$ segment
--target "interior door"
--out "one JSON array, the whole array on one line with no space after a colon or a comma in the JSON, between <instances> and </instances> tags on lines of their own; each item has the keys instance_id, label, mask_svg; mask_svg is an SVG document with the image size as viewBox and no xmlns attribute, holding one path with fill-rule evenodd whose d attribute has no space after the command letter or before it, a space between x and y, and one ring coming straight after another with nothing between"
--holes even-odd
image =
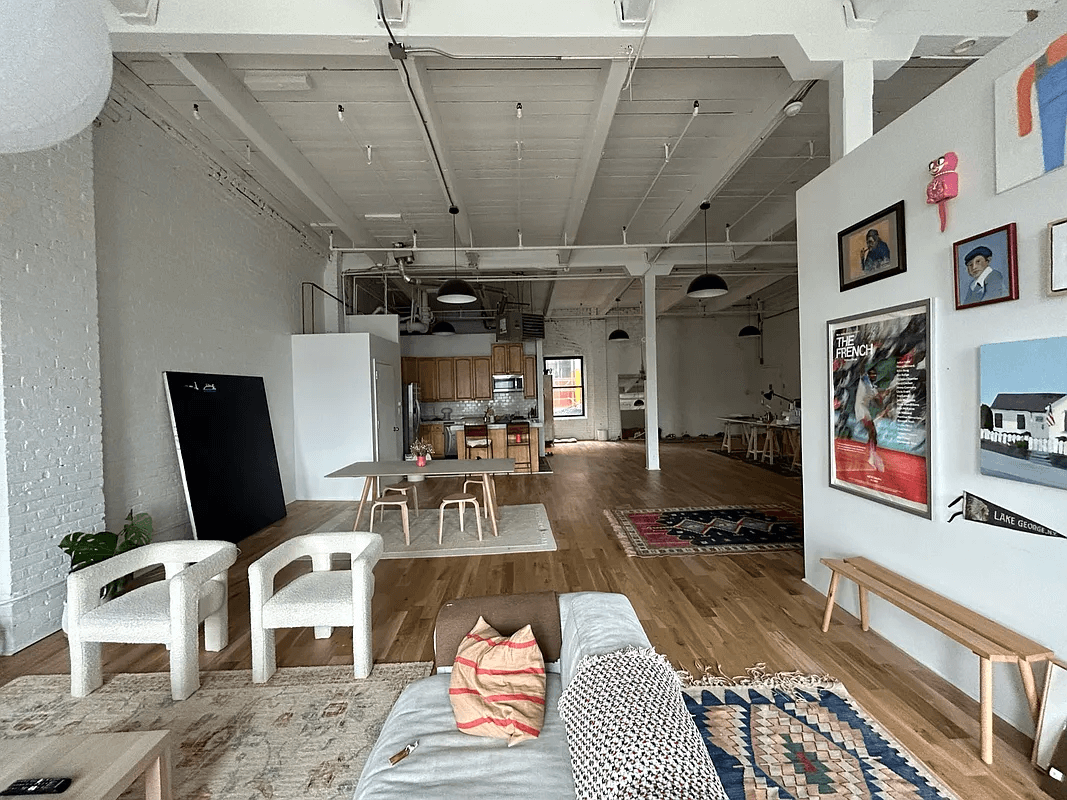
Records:
<instances>
[{"instance_id":1,"label":"interior door","mask_svg":"<svg viewBox=\"0 0 1067 800\"><path fill-rule=\"evenodd\" d=\"M400 461L400 439L402 435L402 429L400 413L400 399L396 394L395 370L393 365L375 360L373 364L374 373L375 413L375 460L380 461Z\"/></svg>"}]
</instances>

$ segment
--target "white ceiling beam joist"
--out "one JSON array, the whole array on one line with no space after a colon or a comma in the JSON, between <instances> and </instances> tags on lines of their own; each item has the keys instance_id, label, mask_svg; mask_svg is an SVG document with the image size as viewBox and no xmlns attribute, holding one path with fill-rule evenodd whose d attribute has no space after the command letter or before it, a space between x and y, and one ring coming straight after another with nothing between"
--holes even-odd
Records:
<instances>
[{"instance_id":1,"label":"white ceiling beam joist","mask_svg":"<svg viewBox=\"0 0 1067 800\"><path fill-rule=\"evenodd\" d=\"M579 168L570 197L562 235L563 242L572 243L576 241L586 206L599 166L628 72L628 61L615 60L603 71L603 84L601 88L601 98L595 115L588 128ZM559 263L565 265L570 261L570 249L562 249L559 253Z\"/></svg>"},{"instance_id":2,"label":"white ceiling beam joist","mask_svg":"<svg viewBox=\"0 0 1067 800\"><path fill-rule=\"evenodd\" d=\"M593 306L598 314L604 313L604 309L609 308L613 305L616 298L622 296L629 288L636 279L632 277L626 277L615 282L602 291Z\"/></svg>"},{"instance_id":3,"label":"white ceiling beam joist","mask_svg":"<svg viewBox=\"0 0 1067 800\"><path fill-rule=\"evenodd\" d=\"M159 0L111 0L111 2L123 20L131 24L140 25L155 25L158 15Z\"/></svg>"},{"instance_id":4,"label":"white ceiling beam joist","mask_svg":"<svg viewBox=\"0 0 1067 800\"><path fill-rule=\"evenodd\" d=\"M470 248L473 244L473 229L463 201L459 193L455 172L452 167L450 154L442 136L443 126L439 110L431 89L425 65L418 58L396 59L395 64L417 120L419 130L444 196L445 202L456 206L459 210L456 222L459 245Z\"/></svg>"},{"instance_id":5,"label":"white ceiling beam joist","mask_svg":"<svg viewBox=\"0 0 1067 800\"><path fill-rule=\"evenodd\" d=\"M213 103L329 220L337 229L351 240L354 248L379 247L378 243L362 225L337 193L278 126L243 84L233 74L217 54L165 54L171 63Z\"/></svg>"}]
</instances>

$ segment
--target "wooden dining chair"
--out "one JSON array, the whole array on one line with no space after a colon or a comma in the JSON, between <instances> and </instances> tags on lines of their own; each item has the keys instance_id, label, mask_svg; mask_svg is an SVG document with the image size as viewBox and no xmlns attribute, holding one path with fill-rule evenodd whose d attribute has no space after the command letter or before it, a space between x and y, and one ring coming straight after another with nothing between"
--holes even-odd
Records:
<instances>
[{"instance_id":1,"label":"wooden dining chair","mask_svg":"<svg viewBox=\"0 0 1067 800\"><path fill-rule=\"evenodd\" d=\"M487 424L464 424L464 432L466 453L466 457L470 460L472 450L484 449L489 458L493 458L493 448Z\"/></svg>"},{"instance_id":2,"label":"wooden dining chair","mask_svg":"<svg viewBox=\"0 0 1067 800\"><path fill-rule=\"evenodd\" d=\"M532 459L530 445L531 429L528 422L514 422L506 424L506 436L507 448L506 457L511 458L513 450L523 458L515 458L515 472L532 472Z\"/></svg>"}]
</instances>

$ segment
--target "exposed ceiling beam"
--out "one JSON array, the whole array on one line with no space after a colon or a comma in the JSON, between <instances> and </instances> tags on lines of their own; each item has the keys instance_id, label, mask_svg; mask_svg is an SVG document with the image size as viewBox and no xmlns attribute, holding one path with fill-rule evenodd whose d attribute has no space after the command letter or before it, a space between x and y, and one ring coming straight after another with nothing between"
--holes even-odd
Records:
<instances>
[{"instance_id":1,"label":"exposed ceiling beam","mask_svg":"<svg viewBox=\"0 0 1067 800\"><path fill-rule=\"evenodd\" d=\"M173 65L188 79L297 187L352 243L353 247L379 247L380 243L367 231L338 194L278 126L247 89L233 74L217 54L172 54L165 54Z\"/></svg>"},{"instance_id":2,"label":"exposed ceiling beam","mask_svg":"<svg viewBox=\"0 0 1067 800\"><path fill-rule=\"evenodd\" d=\"M628 277L610 284L607 291L602 292L594 306L598 314L603 313L604 308L610 308L616 297L621 297L622 295L636 279L632 277Z\"/></svg>"},{"instance_id":3,"label":"exposed ceiling beam","mask_svg":"<svg viewBox=\"0 0 1067 800\"><path fill-rule=\"evenodd\" d=\"M588 128L579 168L568 203L568 208L561 239L567 243L575 243L588 200L621 95L622 87L628 75L628 61L613 61L602 73L601 99L595 115ZM560 249L559 264L569 264L571 249Z\"/></svg>"},{"instance_id":4,"label":"exposed ceiling beam","mask_svg":"<svg viewBox=\"0 0 1067 800\"><path fill-rule=\"evenodd\" d=\"M760 107L754 111L744 128L735 138L721 158L709 159L704 169L695 176L693 185L685 198L658 228L658 236L665 241L674 241L698 215L701 203L706 199L714 198L784 119L783 107L795 97L804 83L792 81L783 74L778 77L774 90L762 97ZM662 250L649 258L653 263L661 256Z\"/></svg>"},{"instance_id":5,"label":"exposed ceiling beam","mask_svg":"<svg viewBox=\"0 0 1067 800\"><path fill-rule=\"evenodd\" d=\"M731 226L730 231L731 238L741 241L757 241L761 239L769 240L796 220L796 204L795 197L779 197L770 197L748 216ZM747 245L734 248L733 252L736 259L740 262L758 249Z\"/></svg>"},{"instance_id":6,"label":"exposed ceiling beam","mask_svg":"<svg viewBox=\"0 0 1067 800\"><path fill-rule=\"evenodd\" d=\"M456 173L451 164L451 158L442 136L443 126L439 109L433 95L425 65L417 58L396 59L395 64L418 122L418 127L443 193L446 204L454 204L459 210L456 222L459 244L464 247L472 246L473 230L457 185Z\"/></svg>"},{"instance_id":7,"label":"exposed ceiling beam","mask_svg":"<svg viewBox=\"0 0 1067 800\"><path fill-rule=\"evenodd\" d=\"M556 281L551 281L548 285L544 302L542 308L542 316L547 317L552 309L553 302L555 295L555 291L558 284Z\"/></svg>"}]
</instances>

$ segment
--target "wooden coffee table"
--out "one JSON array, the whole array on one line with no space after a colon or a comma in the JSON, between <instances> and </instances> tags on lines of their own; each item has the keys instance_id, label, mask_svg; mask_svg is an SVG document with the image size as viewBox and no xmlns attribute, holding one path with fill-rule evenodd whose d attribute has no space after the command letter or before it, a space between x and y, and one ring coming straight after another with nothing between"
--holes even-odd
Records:
<instances>
[{"instance_id":1,"label":"wooden coffee table","mask_svg":"<svg viewBox=\"0 0 1067 800\"><path fill-rule=\"evenodd\" d=\"M145 731L128 733L79 734L8 739L0 739L0 792L18 779L44 777L68 777L72 779L71 786L62 794L50 796L62 800L115 800L141 775L145 776L146 800L172 800L170 746L172 738L169 731Z\"/></svg>"}]
</instances>

